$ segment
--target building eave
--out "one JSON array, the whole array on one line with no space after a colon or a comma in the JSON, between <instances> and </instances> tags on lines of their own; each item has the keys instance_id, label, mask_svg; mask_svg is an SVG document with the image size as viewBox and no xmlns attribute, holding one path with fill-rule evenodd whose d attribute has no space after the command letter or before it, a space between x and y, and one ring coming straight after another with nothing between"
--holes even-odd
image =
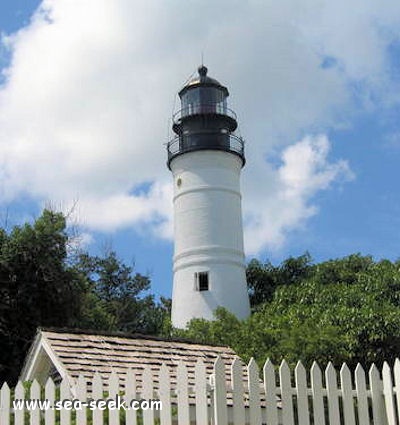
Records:
<instances>
[{"instance_id":1,"label":"building eave","mask_svg":"<svg viewBox=\"0 0 400 425\"><path fill-rule=\"evenodd\" d=\"M40 355L41 347L41 342L43 337L40 329L38 329L31 346L25 359L19 378L22 382L30 380L32 375L32 371Z\"/></svg>"},{"instance_id":2,"label":"building eave","mask_svg":"<svg viewBox=\"0 0 400 425\"><path fill-rule=\"evenodd\" d=\"M67 379L71 388L75 387L75 382L68 374L66 368L52 348L51 345L44 334L42 329L39 328L29 351L26 357L19 379L21 381L32 381L35 377L35 372L40 361L43 356L47 356L52 364L59 374L62 379Z\"/></svg>"}]
</instances>

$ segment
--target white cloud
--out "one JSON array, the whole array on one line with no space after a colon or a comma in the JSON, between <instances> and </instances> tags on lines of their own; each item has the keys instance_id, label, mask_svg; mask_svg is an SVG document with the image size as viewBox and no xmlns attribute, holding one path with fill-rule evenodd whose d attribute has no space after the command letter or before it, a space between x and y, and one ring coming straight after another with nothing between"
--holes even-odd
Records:
<instances>
[{"instance_id":1,"label":"white cloud","mask_svg":"<svg viewBox=\"0 0 400 425\"><path fill-rule=\"evenodd\" d=\"M312 199L319 191L327 189L334 181L347 181L355 178L347 162L343 160L332 163L328 162L328 155L330 148L330 143L325 135L314 136L306 136L300 141L286 148L281 155L282 163L274 173L271 169L269 179L258 185L256 196L251 196L245 212L246 222L245 246L248 254L255 254L267 246L279 248L284 241L287 232L303 224L305 220L317 213L318 207L312 203Z\"/></svg>"},{"instance_id":2,"label":"white cloud","mask_svg":"<svg viewBox=\"0 0 400 425\"><path fill-rule=\"evenodd\" d=\"M81 222L89 227L104 231L110 231L128 227L133 223L137 224L139 229L153 232L155 236L168 239L172 238L173 231L172 226L172 186L168 183L160 184L156 181L147 192L135 196L127 194L116 194L105 197L92 198L88 197L78 202L77 207L78 214L81 218Z\"/></svg>"},{"instance_id":3,"label":"white cloud","mask_svg":"<svg viewBox=\"0 0 400 425\"><path fill-rule=\"evenodd\" d=\"M306 139L284 151L283 165L277 173L263 159L272 147L285 146L306 132L313 133L348 122L353 112L351 84L361 82L367 93L373 89L375 99L388 99L389 66L386 48L399 34L400 7L396 1L357 0L358 8L351 7L343 0L335 2L310 0L251 2L201 2L125 0L45 0L27 27L3 39L10 50L12 59L0 92L0 202L9 202L27 193L39 202L67 203L79 198L79 215L90 229L111 230L132 226L166 237L171 237L171 210L164 144L171 135L169 118L173 109L174 95L200 60L202 50L211 74L228 85L232 95L232 106L238 113L242 131L247 141L247 165L244 177L246 212L254 217L248 235L259 234L264 236L249 243L252 248L282 243L286 231L302 222L316 211L307 201L318 191L328 188L330 183L345 172L344 163L329 165L326 158L327 143L324 138ZM258 215L259 182L264 180L277 182L265 196L265 201L278 199L282 208L272 221L270 215ZM306 160L302 165L292 159L293 149L300 149ZM320 67L324 56L334 57L336 66ZM143 182L151 182L149 192L137 194Z\"/></svg>"}]
</instances>

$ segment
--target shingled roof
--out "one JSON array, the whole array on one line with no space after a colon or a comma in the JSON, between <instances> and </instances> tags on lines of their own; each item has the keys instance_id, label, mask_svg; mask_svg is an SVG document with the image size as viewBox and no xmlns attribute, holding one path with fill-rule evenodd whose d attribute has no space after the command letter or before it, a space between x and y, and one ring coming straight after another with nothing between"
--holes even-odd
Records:
<instances>
[{"instance_id":1,"label":"shingled roof","mask_svg":"<svg viewBox=\"0 0 400 425\"><path fill-rule=\"evenodd\" d=\"M189 384L193 384L195 363L201 359L206 366L207 374L211 374L214 363L218 356L222 358L225 364L227 376L233 361L237 356L231 348L223 346L206 345L184 341L167 340L149 336L138 335L112 334L98 334L81 331L47 330L39 329L26 360L21 375L21 380L29 380L36 379L40 382L44 382L49 376L56 376L69 379L72 387L80 374L89 379L97 372L106 380L113 371L120 377L123 386L126 372L131 369L135 372L140 386L142 372L145 365L149 365L153 373L156 388L158 383L158 370L163 363L169 368L171 375L171 388L176 386L176 368L179 362L183 362L187 367L189 378Z\"/></svg>"}]
</instances>

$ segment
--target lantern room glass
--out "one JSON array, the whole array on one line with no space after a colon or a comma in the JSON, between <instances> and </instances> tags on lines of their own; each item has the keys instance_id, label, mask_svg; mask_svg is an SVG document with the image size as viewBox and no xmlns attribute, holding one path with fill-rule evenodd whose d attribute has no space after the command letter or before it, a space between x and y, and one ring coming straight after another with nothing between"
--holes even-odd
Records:
<instances>
[{"instance_id":1,"label":"lantern room glass","mask_svg":"<svg viewBox=\"0 0 400 425\"><path fill-rule=\"evenodd\" d=\"M227 101L225 93L222 89L215 87L196 87L189 89L182 95L181 100L182 106L181 117L194 114L212 113L225 114L227 113Z\"/></svg>"}]
</instances>

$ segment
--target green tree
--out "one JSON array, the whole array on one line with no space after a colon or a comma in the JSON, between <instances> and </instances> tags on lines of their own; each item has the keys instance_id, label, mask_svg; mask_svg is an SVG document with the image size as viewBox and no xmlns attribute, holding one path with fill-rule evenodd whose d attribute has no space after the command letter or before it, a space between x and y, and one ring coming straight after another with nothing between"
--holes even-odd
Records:
<instances>
[{"instance_id":1,"label":"green tree","mask_svg":"<svg viewBox=\"0 0 400 425\"><path fill-rule=\"evenodd\" d=\"M274 266L269 261L262 263L256 259L251 260L248 265L246 271L246 276L248 287L251 306L253 307L272 300L276 288L282 285L288 285L295 284L300 282L310 275L312 268L312 259L309 253L306 253L298 257L290 257L284 261L278 266Z\"/></svg>"},{"instance_id":2,"label":"green tree","mask_svg":"<svg viewBox=\"0 0 400 425\"><path fill-rule=\"evenodd\" d=\"M169 299L162 299L158 303L149 292L150 284L149 278L133 271L133 267L125 265L113 251L102 257L92 256L85 252L69 256L68 248L71 242L63 214L45 210L34 223L14 227L9 233L0 228L0 381L14 382L20 373L24 358L38 327L63 327L148 333L161 333L165 326L170 309Z\"/></svg>"},{"instance_id":3,"label":"green tree","mask_svg":"<svg viewBox=\"0 0 400 425\"><path fill-rule=\"evenodd\" d=\"M91 256L86 253L81 254L75 267L85 276L89 290L89 302L85 306L79 325L84 328L135 333L157 334L161 332L165 318L169 311L166 299L162 299L160 303L155 302L154 295L149 293L150 287L150 281L149 277L133 271L133 267L125 264L119 259L114 251L110 251L103 256Z\"/></svg>"},{"instance_id":4,"label":"green tree","mask_svg":"<svg viewBox=\"0 0 400 425\"><path fill-rule=\"evenodd\" d=\"M354 368L358 362L368 368L373 362L381 366L384 360L393 362L400 350L400 262L383 261L375 262L371 257L355 254L339 259L313 264L307 254L296 259L291 258L276 267L269 263L249 262L248 273L250 292L257 307L246 321L239 321L225 311L217 310L215 322L193 320L185 331L179 331L178 335L196 339L200 341L227 344L246 360L254 356L261 364L269 357L277 365L284 358L293 365L300 359L309 367L315 359L323 366L330 360L339 367L344 361Z\"/></svg>"},{"instance_id":5,"label":"green tree","mask_svg":"<svg viewBox=\"0 0 400 425\"><path fill-rule=\"evenodd\" d=\"M62 214L44 210L42 215L33 223L15 227L9 234L2 229L0 235L0 380L14 380L21 368L26 351L38 326L60 326L73 325L79 316L81 296L83 292L83 282L79 274L66 264L67 253L66 244L68 239L65 218Z\"/></svg>"}]
</instances>

